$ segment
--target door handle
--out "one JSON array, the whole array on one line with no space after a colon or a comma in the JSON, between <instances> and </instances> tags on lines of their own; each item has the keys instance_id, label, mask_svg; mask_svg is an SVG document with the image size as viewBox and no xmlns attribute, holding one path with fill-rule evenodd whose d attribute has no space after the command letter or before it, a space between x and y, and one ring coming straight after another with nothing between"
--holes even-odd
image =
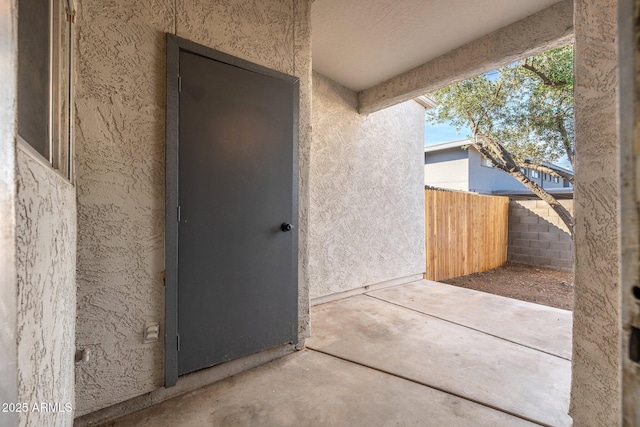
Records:
<instances>
[{"instance_id":1,"label":"door handle","mask_svg":"<svg viewBox=\"0 0 640 427\"><path fill-rule=\"evenodd\" d=\"M292 230L294 227L292 224L288 223L282 223L280 226L280 228L283 232L287 232Z\"/></svg>"}]
</instances>

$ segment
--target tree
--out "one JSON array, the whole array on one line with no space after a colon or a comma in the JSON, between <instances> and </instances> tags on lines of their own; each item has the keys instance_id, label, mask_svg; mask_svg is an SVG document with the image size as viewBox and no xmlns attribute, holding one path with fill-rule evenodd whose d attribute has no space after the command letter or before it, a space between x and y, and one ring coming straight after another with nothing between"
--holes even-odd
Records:
<instances>
[{"instance_id":1,"label":"tree","mask_svg":"<svg viewBox=\"0 0 640 427\"><path fill-rule=\"evenodd\" d=\"M459 129L468 126L471 130L471 145L476 149L497 168L508 173L548 204L559 216L573 235L573 218L566 208L558 202L556 198L530 179L522 171L523 167L569 180L573 184L573 176L545 166L543 162L553 163L566 154L572 166L574 161L573 104L573 47L569 45L548 51L496 70L499 76L485 74L442 88L429 95L440 105L428 115L428 120L434 123L451 122Z\"/></svg>"}]
</instances>

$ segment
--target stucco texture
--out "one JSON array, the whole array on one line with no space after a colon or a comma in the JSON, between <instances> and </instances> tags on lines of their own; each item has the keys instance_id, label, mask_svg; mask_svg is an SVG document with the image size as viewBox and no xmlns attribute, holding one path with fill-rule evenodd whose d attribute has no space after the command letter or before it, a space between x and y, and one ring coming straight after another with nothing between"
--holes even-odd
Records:
<instances>
[{"instance_id":1,"label":"stucco texture","mask_svg":"<svg viewBox=\"0 0 640 427\"><path fill-rule=\"evenodd\" d=\"M74 353L76 302L75 270L76 266L76 241L75 190L71 184L25 151L17 149L17 217L18 301L18 402L26 402L29 406L28 411L19 413L19 426L72 426L74 414L65 405L74 405ZM56 411L33 411L33 405L42 403L59 405Z\"/></svg>"},{"instance_id":2,"label":"stucco texture","mask_svg":"<svg viewBox=\"0 0 640 427\"><path fill-rule=\"evenodd\" d=\"M620 424L619 283L619 177L616 113L617 88L616 27L617 4L615 0L575 0L575 138L576 142L575 185L575 275L572 389L570 414L576 426L611 426Z\"/></svg>"},{"instance_id":3,"label":"stucco texture","mask_svg":"<svg viewBox=\"0 0 640 427\"><path fill-rule=\"evenodd\" d=\"M311 175L309 258L310 296L314 298L406 276L423 273L425 268L423 143L424 139L424 108L412 100L367 116L357 113L357 94L320 74L313 72L313 135Z\"/></svg>"},{"instance_id":4,"label":"stucco texture","mask_svg":"<svg viewBox=\"0 0 640 427\"><path fill-rule=\"evenodd\" d=\"M300 77L300 336L308 336L308 298L306 276L306 243L310 133L310 60L309 3L305 1L281 0L254 1L148 0L86 0L78 3L76 57L76 160L78 191L78 310L77 346L91 350L91 360L76 364L77 415L83 415L159 388L164 383L162 340L144 344L141 336L145 325L164 323L164 195L165 31L244 59Z\"/></svg>"}]
</instances>

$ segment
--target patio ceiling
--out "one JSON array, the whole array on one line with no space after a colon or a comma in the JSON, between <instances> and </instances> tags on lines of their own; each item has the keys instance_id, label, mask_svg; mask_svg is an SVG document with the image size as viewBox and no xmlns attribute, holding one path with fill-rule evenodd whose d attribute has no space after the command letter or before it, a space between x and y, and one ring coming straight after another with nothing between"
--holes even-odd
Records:
<instances>
[{"instance_id":1,"label":"patio ceiling","mask_svg":"<svg viewBox=\"0 0 640 427\"><path fill-rule=\"evenodd\" d=\"M540 11L558 2L557 0L331 0L316 0L313 4L312 11L313 69L354 91L361 91L423 64L479 38Z\"/></svg>"}]
</instances>

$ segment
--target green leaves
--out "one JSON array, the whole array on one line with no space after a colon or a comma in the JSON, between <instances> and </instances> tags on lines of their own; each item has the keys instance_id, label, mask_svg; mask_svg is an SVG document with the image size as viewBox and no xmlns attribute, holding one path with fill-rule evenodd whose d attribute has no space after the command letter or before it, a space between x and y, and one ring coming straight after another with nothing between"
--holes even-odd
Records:
<instances>
[{"instance_id":1,"label":"green leaves","mask_svg":"<svg viewBox=\"0 0 640 427\"><path fill-rule=\"evenodd\" d=\"M468 124L474 134L469 136L485 135L500 143L518 162L528 158L536 162L555 162L565 153L573 163L573 47L569 45L552 50L498 69L499 76L493 79L485 74L443 88L429 95L440 105L430 113L426 119L433 123L450 122L459 129Z\"/></svg>"}]
</instances>

